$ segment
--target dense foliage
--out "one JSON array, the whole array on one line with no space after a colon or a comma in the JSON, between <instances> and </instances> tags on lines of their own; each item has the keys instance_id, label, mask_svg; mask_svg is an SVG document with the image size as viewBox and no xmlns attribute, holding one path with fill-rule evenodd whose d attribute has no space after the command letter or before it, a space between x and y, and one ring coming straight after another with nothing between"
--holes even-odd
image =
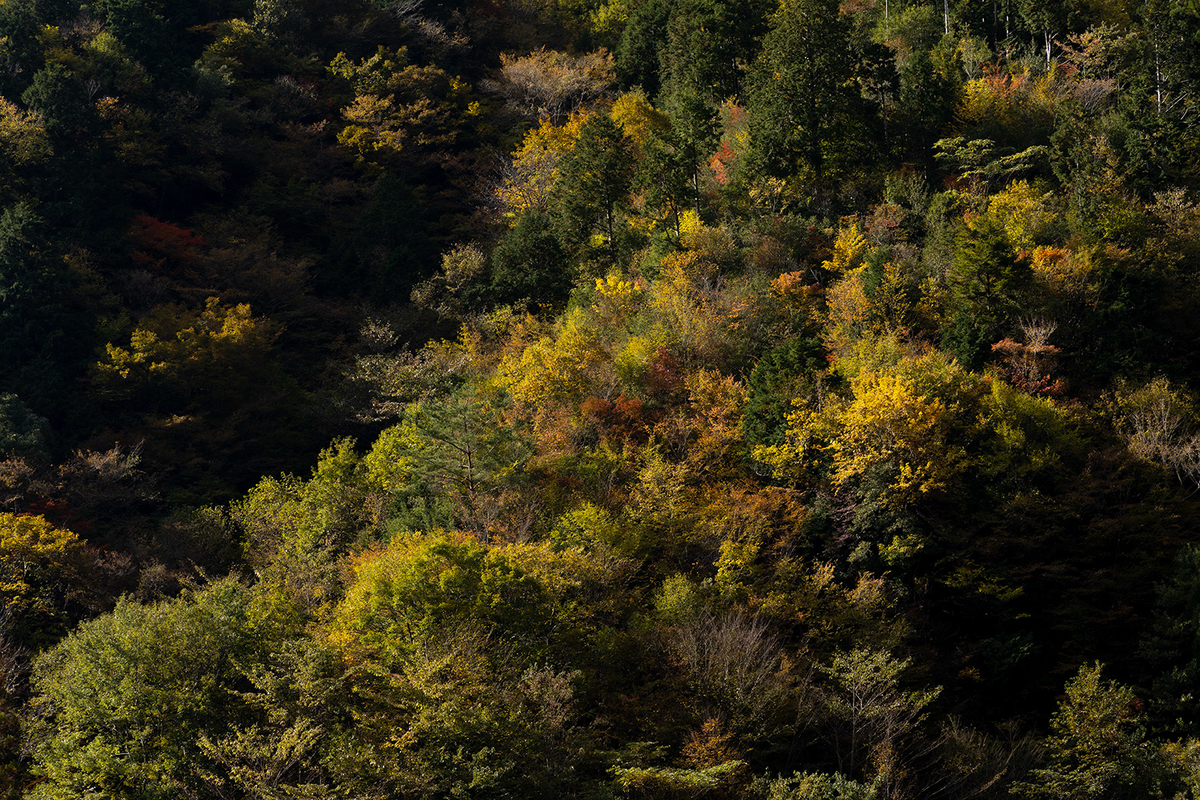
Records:
<instances>
[{"instance_id":1,"label":"dense foliage","mask_svg":"<svg viewBox=\"0 0 1200 800\"><path fill-rule=\"evenodd\" d=\"M606 797L900 800L907 798L1195 798L1200 793L1200 170L1200 7L1188 0L949 3L806 0L507 0L431 3L390 0L5 0L0 12L0 792L12 798L281 798Z\"/></svg>"}]
</instances>

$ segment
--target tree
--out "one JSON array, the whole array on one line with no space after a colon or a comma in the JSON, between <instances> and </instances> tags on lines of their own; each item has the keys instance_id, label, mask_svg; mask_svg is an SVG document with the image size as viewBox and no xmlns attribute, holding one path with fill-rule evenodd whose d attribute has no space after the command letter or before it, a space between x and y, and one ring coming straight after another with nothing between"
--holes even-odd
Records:
<instances>
[{"instance_id":1,"label":"tree","mask_svg":"<svg viewBox=\"0 0 1200 800\"><path fill-rule=\"evenodd\" d=\"M1019 0L1018 5L1020 17L1029 31L1042 37L1044 54L1047 70L1052 65L1052 44L1054 40L1061 37L1073 27L1081 9L1071 0Z\"/></svg>"},{"instance_id":2,"label":"tree","mask_svg":"<svg viewBox=\"0 0 1200 800\"><path fill-rule=\"evenodd\" d=\"M659 51L662 83L662 104L673 110L680 98L692 98L713 109L726 98L742 96L742 78L747 65L753 58L758 40L766 28L766 4L758 0L734 0L730 3L711 0L677 0L666 27L666 37Z\"/></svg>"},{"instance_id":3,"label":"tree","mask_svg":"<svg viewBox=\"0 0 1200 800\"><path fill-rule=\"evenodd\" d=\"M415 528L462 527L485 541L503 528L501 495L516 481L520 467L530 455L529 447L512 425L505 423L500 409L471 397L460 396L441 401L416 402L406 409L403 422L384 431L363 460L368 487L392 498L394 514L402 524Z\"/></svg>"},{"instance_id":4,"label":"tree","mask_svg":"<svg viewBox=\"0 0 1200 800\"><path fill-rule=\"evenodd\" d=\"M199 789L198 773L216 767L200 748L203 737L219 738L231 725L245 718L247 706L237 690L249 688L239 677L238 665L258 647L267 645L262 631L255 631L248 615L249 592L233 579L226 579L204 590L192 592L177 600L148 606L122 599L112 613L84 624L34 662L31 680L34 692L31 734L34 773L41 779L31 795L43 800L101 796L155 800Z\"/></svg>"},{"instance_id":5,"label":"tree","mask_svg":"<svg viewBox=\"0 0 1200 800\"><path fill-rule=\"evenodd\" d=\"M668 634L670 650L689 680L701 713L725 721L735 733L764 738L788 724L787 714L792 709L795 678L790 672L788 661L766 621L733 611L716 617L705 611L698 611L676 622Z\"/></svg>"},{"instance_id":6,"label":"tree","mask_svg":"<svg viewBox=\"0 0 1200 800\"><path fill-rule=\"evenodd\" d=\"M0 394L0 456L11 457L15 455L36 462L44 462L49 460L49 447L51 434L47 420L33 413L15 394Z\"/></svg>"},{"instance_id":7,"label":"tree","mask_svg":"<svg viewBox=\"0 0 1200 800\"><path fill-rule=\"evenodd\" d=\"M6 97L18 97L28 85L30 77L37 73L44 62L44 41L39 36L43 25L49 21L44 19L46 7L35 0L20 0L0 6L0 41L4 42L0 50L0 55L4 68L0 73L0 94Z\"/></svg>"},{"instance_id":8,"label":"tree","mask_svg":"<svg viewBox=\"0 0 1200 800\"><path fill-rule=\"evenodd\" d=\"M1124 386L1119 387L1114 399L1116 431L1124 438L1131 452L1140 458L1157 463L1174 474L1181 483L1200 483L1200 433L1194 429L1196 416L1191 399L1171 385L1166 379L1161 376L1131 391Z\"/></svg>"},{"instance_id":9,"label":"tree","mask_svg":"<svg viewBox=\"0 0 1200 800\"><path fill-rule=\"evenodd\" d=\"M713 105L692 91L681 91L670 99L670 127L665 131L652 137L643 160L641 184L647 189L647 201L653 208L671 208L678 233L679 210L690 205L700 217L702 195L701 172L709 164L709 157L718 140L717 131L717 115Z\"/></svg>"},{"instance_id":10,"label":"tree","mask_svg":"<svg viewBox=\"0 0 1200 800\"><path fill-rule=\"evenodd\" d=\"M57 393L59 377L55 372L67 346L65 325L69 318L65 312L63 295L69 291L71 282L66 270L56 266L45 223L28 203L19 203L5 209L0 216L0 354L0 379L36 406L46 403L48 393Z\"/></svg>"},{"instance_id":11,"label":"tree","mask_svg":"<svg viewBox=\"0 0 1200 800\"><path fill-rule=\"evenodd\" d=\"M786 431L786 416L791 412L793 399L803 396L813 387L814 375L827 366L824 349L811 337L801 336L784 343L766 353L756 364L749 378L745 410L742 425L747 445L752 448L758 445L776 445L782 442Z\"/></svg>"},{"instance_id":12,"label":"tree","mask_svg":"<svg viewBox=\"0 0 1200 800\"><path fill-rule=\"evenodd\" d=\"M748 105L752 155L757 168L769 176L796 180L813 189L822 200L846 171L864 158L872 120L854 77L856 72L855 51L851 43L849 23L840 16L837 0L787 0L772 17L769 32L763 37L761 51L750 72Z\"/></svg>"},{"instance_id":13,"label":"tree","mask_svg":"<svg viewBox=\"0 0 1200 800\"><path fill-rule=\"evenodd\" d=\"M957 240L955 254L948 281L955 310L950 326L944 332L943 345L952 350L966 366L978 366L991 343L998 340L1005 324L1015 315L1032 282L1032 271L1027 259L1018 256L1010 243L1001 223L991 216L984 216L963 227Z\"/></svg>"},{"instance_id":14,"label":"tree","mask_svg":"<svg viewBox=\"0 0 1200 800\"><path fill-rule=\"evenodd\" d=\"M610 265L618 262L619 213L627 198L632 175L632 165L627 142L615 122L606 114L597 114L588 118L580 130L575 146L563 159L555 189L563 241L568 250L587 253L592 250L591 238L593 233L599 233L603 241L603 257Z\"/></svg>"},{"instance_id":15,"label":"tree","mask_svg":"<svg viewBox=\"0 0 1200 800\"><path fill-rule=\"evenodd\" d=\"M347 125L338 134L338 141L355 152L365 161L395 168L402 167L409 158L435 146L448 146L457 138L468 87L436 66L411 64L405 47L392 51L380 45L376 53L355 63L342 52L330 63L329 70L333 76L349 83L355 94L354 99L342 112Z\"/></svg>"},{"instance_id":16,"label":"tree","mask_svg":"<svg viewBox=\"0 0 1200 800\"><path fill-rule=\"evenodd\" d=\"M171 35L177 33L171 29L171 22L178 25L180 13L173 14L170 22L160 12L161 4L146 0L101 0L94 5L95 10L105 22L105 28L136 60L156 74L160 73L169 65L178 68L186 54L179 37Z\"/></svg>"},{"instance_id":17,"label":"tree","mask_svg":"<svg viewBox=\"0 0 1200 800\"><path fill-rule=\"evenodd\" d=\"M926 708L940 695L941 689L907 691L900 688L900 679L910 661L894 659L888 652L865 649L837 653L825 671L834 684L827 703L837 722L835 743L837 750L839 769L851 773L863 768L884 789L884 796L902 796L898 790L906 781L913 753L921 748L916 747L919 727L926 715Z\"/></svg>"},{"instance_id":18,"label":"tree","mask_svg":"<svg viewBox=\"0 0 1200 800\"><path fill-rule=\"evenodd\" d=\"M42 516L19 516L9 513L0 513L0 596L7 624L4 633L14 641L26 645L47 644L65 631L71 619L80 609L72 607L73 596L84 591L89 560L82 544L73 532L56 528Z\"/></svg>"},{"instance_id":19,"label":"tree","mask_svg":"<svg viewBox=\"0 0 1200 800\"><path fill-rule=\"evenodd\" d=\"M673 0L645 0L636 5L629 16L616 49L616 73L623 85L631 87L639 86L652 98L658 94L661 85L660 68L660 50L667 38L668 26L677 3Z\"/></svg>"},{"instance_id":20,"label":"tree","mask_svg":"<svg viewBox=\"0 0 1200 800\"><path fill-rule=\"evenodd\" d=\"M931 144L941 138L941 133L952 119L958 97L958 87L952 79L937 68L927 50L919 49L901 66L898 114L901 128L900 133L907 141L907 153L928 166L932 156Z\"/></svg>"},{"instance_id":21,"label":"tree","mask_svg":"<svg viewBox=\"0 0 1200 800\"><path fill-rule=\"evenodd\" d=\"M552 125L562 125L570 114L602 95L612 82L613 57L603 50L578 56L542 49L520 58L501 53L501 76L499 90L511 108L528 121L546 120Z\"/></svg>"},{"instance_id":22,"label":"tree","mask_svg":"<svg viewBox=\"0 0 1200 800\"><path fill-rule=\"evenodd\" d=\"M886 506L903 507L913 503L923 496L949 490L964 467L965 453L949 435L957 409L938 397L924 395L912 381L904 376L863 372L852 382L854 400L840 417L841 430L828 447L833 453L834 485L855 487L862 495L875 497Z\"/></svg>"},{"instance_id":23,"label":"tree","mask_svg":"<svg viewBox=\"0 0 1200 800\"><path fill-rule=\"evenodd\" d=\"M555 234L552 218L542 210L534 208L521 215L516 224L497 245L492 254L492 290L495 300L502 303L525 300L532 303L545 302L560 305L566 300L574 283L574 274L566 253Z\"/></svg>"},{"instance_id":24,"label":"tree","mask_svg":"<svg viewBox=\"0 0 1200 800\"><path fill-rule=\"evenodd\" d=\"M546 211L550 208L554 187L558 179L563 159L573 149L582 127L591 115L578 111L560 125L553 124L549 118L542 119L537 127L527 132L520 146L511 155L511 162L497 191L497 198L504 204L508 218L514 222L523 213L532 210Z\"/></svg>"},{"instance_id":25,"label":"tree","mask_svg":"<svg viewBox=\"0 0 1200 800\"><path fill-rule=\"evenodd\" d=\"M15 201L20 193L26 189L27 172L34 166L44 162L51 154L50 141L40 114L34 111L25 111L0 96L0 151L5 157L0 169L0 201L6 206Z\"/></svg>"},{"instance_id":26,"label":"tree","mask_svg":"<svg viewBox=\"0 0 1200 800\"><path fill-rule=\"evenodd\" d=\"M246 558L254 568L262 570L276 563L289 563L295 568L324 554L327 567L330 555L342 555L357 539L382 521L366 496L363 473L365 469L351 439L340 439L322 452L310 480L303 481L291 476L261 479L241 500L231 504L231 517L241 529ZM315 576L294 575L298 582Z\"/></svg>"},{"instance_id":27,"label":"tree","mask_svg":"<svg viewBox=\"0 0 1200 800\"><path fill-rule=\"evenodd\" d=\"M588 794L593 783L607 780L591 732L579 722L581 708L574 695L578 673L539 664L574 656L615 608L610 603L632 571L632 565L605 553L590 554L575 546L557 550L546 542L491 546L461 534L403 532L386 547L364 553L350 564L350 582L326 630L350 669L350 702L355 721L330 761L345 794L416 797L493 796L567 797Z\"/></svg>"},{"instance_id":28,"label":"tree","mask_svg":"<svg viewBox=\"0 0 1200 800\"><path fill-rule=\"evenodd\" d=\"M460 535L411 533L397 536L386 550L367 553L355 561L354 576L336 612L335 629L354 635L355 649L389 667L399 666L425 643L456 626L499 626L507 638L536 633L549 621L543 589L500 550L489 548L470 537Z\"/></svg>"},{"instance_id":29,"label":"tree","mask_svg":"<svg viewBox=\"0 0 1200 800\"><path fill-rule=\"evenodd\" d=\"M253 317L249 304L223 306L217 297L209 297L202 311L191 311L173 306L160 307L141 321L141 325L132 332L128 348L110 343L106 344L106 357L92 368L95 389L107 399L144 398L157 408L178 408L193 405L198 393L206 393L205 411L224 410L245 403L248 396L262 391L279 379L267 357L278 330L266 319Z\"/></svg>"},{"instance_id":30,"label":"tree","mask_svg":"<svg viewBox=\"0 0 1200 800\"><path fill-rule=\"evenodd\" d=\"M764 787L766 800L875 800L879 797L878 783L864 784L850 780L839 774L799 773L793 775L772 780Z\"/></svg>"},{"instance_id":31,"label":"tree","mask_svg":"<svg viewBox=\"0 0 1200 800\"><path fill-rule=\"evenodd\" d=\"M1031 799L1060 800L1087 800L1103 798L1145 798L1161 796L1162 765L1157 763L1157 754L1144 743L1144 731L1138 719L1135 694L1129 687L1101 678L1102 665L1097 663L1081 666L1076 676L1066 683L1066 695L1051 721L1051 735L1048 741L1050 765L1031 772L1031 780L1016 783L1013 794Z\"/></svg>"}]
</instances>

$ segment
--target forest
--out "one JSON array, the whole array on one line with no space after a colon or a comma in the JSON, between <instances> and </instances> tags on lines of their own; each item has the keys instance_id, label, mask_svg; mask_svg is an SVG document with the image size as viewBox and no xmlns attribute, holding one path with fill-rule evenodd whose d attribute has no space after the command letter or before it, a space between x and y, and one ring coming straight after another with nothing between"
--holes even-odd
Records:
<instances>
[{"instance_id":1,"label":"forest","mask_svg":"<svg viewBox=\"0 0 1200 800\"><path fill-rule=\"evenodd\" d=\"M0 797L36 800L255 800L509 798L825 800L1200 799L1200 2L1169 0L0 0Z\"/></svg>"}]
</instances>

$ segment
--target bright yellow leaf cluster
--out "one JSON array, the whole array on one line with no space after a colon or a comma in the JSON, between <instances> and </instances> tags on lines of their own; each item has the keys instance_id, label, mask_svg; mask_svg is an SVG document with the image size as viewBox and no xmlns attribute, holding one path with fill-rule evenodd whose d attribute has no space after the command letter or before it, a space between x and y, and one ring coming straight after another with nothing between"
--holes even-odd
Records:
<instances>
[{"instance_id":1,"label":"bright yellow leaf cluster","mask_svg":"<svg viewBox=\"0 0 1200 800\"><path fill-rule=\"evenodd\" d=\"M921 497L948 488L966 466L966 452L959 442L964 427L974 424L974 415L964 411L963 404L973 403L979 387L963 385L963 376L955 364L945 365L928 358L908 358L888 368L863 368L850 379L850 397L825 396L820 407L801 406L788 415L787 437L782 444L756 447L753 458L771 467L777 476L798 480L809 479L827 470L832 485L872 495L885 505L897 507L909 506Z\"/></svg>"},{"instance_id":2,"label":"bright yellow leaf cluster","mask_svg":"<svg viewBox=\"0 0 1200 800\"><path fill-rule=\"evenodd\" d=\"M921 495L946 488L961 468L965 453L947 443L947 433L954 411L939 398L922 396L910 380L903 377L868 373L860 374L854 383L854 399L841 417L841 433L829 444L834 463L833 483L840 486L869 477L880 468L890 470L893 476L883 494L884 501L890 504L906 505Z\"/></svg>"},{"instance_id":3,"label":"bright yellow leaf cluster","mask_svg":"<svg viewBox=\"0 0 1200 800\"><path fill-rule=\"evenodd\" d=\"M41 116L35 111L25 111L0 96L0 151L11 162L17 164L29 164L41 161L50 156L51 146Z\"/></svg>"},{"instance_id":4,"label":"bright yellow leaf cluster","mask_svg":"<svg viewBox=\"0 0 1200 800\"><path fill-rule=\"evenodd\" d=\"M1026 181L1022 180L1011 184L1003 191L989 197L987 213L1000 221L1010 242L1017 251L1031 251L1036 245L1036 236L1057 221L1057 214L1050 204L1053 197L1052 193L1043 193L1036 190Z\"/></svg>"},{"instance_id":5,"label":"bright yellow leaf cluster","mask_svg":"<svg viewBox=\"0 0 1200 800\"><path fill-rule=\"evenodd\" d=\"M55 527L42 516L22 516L10 513L0 513L0 599L7 613L15 615L56 613L48 604L49 598L47 591L76 565L83 552L83 545L73 532Z\"/></svg>"},{"instance_id":6,"label":"bright yellow leaf cluster","mask_svg":"<svg viewBox=\"0 0 1200 800\"><path fill-rule=\"evenodd\" d=\"M111 343L106 343L106 359L96 363L93 369L96 386L105 392L120 396L153 382L170 381L186 389L195 382L218 377L216 373L247 356L257 356L267 352L275 335L275 330L265 319L253 317L249 304L223 306L218 298L209 297L203 311L195 313L172 306L159 307L142 322L142 326L132 331L128 348Z\"/></svg>"},{"instance_id":7,"label":"bright yellow leaf cluster","mask_svg":"<svg viewBox=\"0 0 1200 800\"><path fill-rule=\"evenodd\" d=\"M594 331L589 327L582 311L578 309L568 313L555 336L548 336L527 347L519 354L508 357L499 365L498 374L500 384L509 391L516 400L534 407L542 406L551 401L567 398L579 398L590 383L589 370L608 357Z\"/></svg>"},{"instance_id":8,"label":"bright yellow leaf cluster","mask_svg":"<svg viewBox=\"0 0 1200 800\"><path fill-rule=\"evenodd\" d=\"M869 243L862 231L856 224L842 226L839 230L830 259L822 262L822 268L836 274L844 273L861 265L870 248Z\"/></svg>"},{"instance_id":9,"label":"bright yellow leaf cluster","mask_svg":"<svg viewBox=\"0 0 1200 800\"><path fill-rule=\"evenodd\" d=\"M637 148L642 148L653 133L662 133L669 129L670 124L667 116L653 107L642 90L638 89L623 94L615 100L609 113L613 120L620 128L623 134L632 141Z\"/></svg>"},{"instance_id":10,"label":"bright yellow leaf cluster","mask_svg":"<svg viewBox=\"0 0 1200 800\"><path fill-rule=\"evenodd\" d=\"M560 160L573 149L581 128L590 116L586 111L572 113L564 124L557 126L547 119L543 119L537 128L531 129L513 155L510 170L497 191L497 197L502 201L513 224L520 215L530 210L548 208L551 191L558 178Z\"/></svg>"}]
</instances>

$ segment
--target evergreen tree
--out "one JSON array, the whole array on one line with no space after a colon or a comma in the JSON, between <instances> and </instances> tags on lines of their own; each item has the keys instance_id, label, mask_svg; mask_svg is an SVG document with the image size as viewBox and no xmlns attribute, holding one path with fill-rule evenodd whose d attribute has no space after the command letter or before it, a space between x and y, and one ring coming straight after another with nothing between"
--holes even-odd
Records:
<instances>
[{"instance_id":1,"label":"evergreen tree","mask_svg":"<svg viewBox=\"0 0 1200 800\"><path fill-rule=\"evenodd\" d=\"M954 307L951 324L944 334L943 343L966 365L978 367L987 348L1001 336L1005 323L1017 312L1018 302L1031 287L1032 271L1027 261L1016 254L1002 227L990 217L984 217L960 232L949 281Z\"/></svg>"},{"instance_id":2,"label":"evergreen tree","mask_svg":"<svg viewBox=\"0 0 1200 800\"><path fill-rule=\"evenodd\" d=\"M556 304L565 301L574 283L574 275L565 252L554 233L552 220L546 212L535 208L521 215L517 223L498 244L493 252L492 289L495 300L502 303L524 300L545 301Z\"/></svg>"},{"instance_id":3,"label":"evergreen tree","mask_svg":"<svg viewBox=\"0 0 1200 800\"><path fill-rule=\"evenodd\" d=\"M22 203L6 209L0 217L0 355L0 377L38 407L45 405L48 393L55 394L61 390L61 376L55 368L65 344L63 294L69 287L64 271L55 269L52 256L46 248L46 229L41 220L29 205Z\"/></svg>"},{"instance_id":4,"label":"evergreen tree","mask_svg":"<svg viewBox=\"0 0 1200 800\"><path fill-rule=\"evenodd\" d=\"M840 16L837 0L787 0L771 19L771 29L763 39L762 48L749 76L749 116L751 144L758 169L773 177L798 178L813 189L821 201L851 167L863 160L869 149L866 143L873 121L854 77L857 65L848 22Z\"/></svg>"},{"instance_id":5,"label":"evergreen tree","mask_svg":"<svg viewBox=\"0 0 1200 800\"><path fill-rule=\"evenodd\" d=\"M619 240L619 212L627 198L632 176L632 164L628 146L619 128L607 114L594 114L582 127L574 148L563 160L555 190L558 200L560 231L567 249L586 253L592 248L591 239L593 234L598 234L603 238L602 258L610 264L617 264Z\"/></svg>"}]
</instances>

